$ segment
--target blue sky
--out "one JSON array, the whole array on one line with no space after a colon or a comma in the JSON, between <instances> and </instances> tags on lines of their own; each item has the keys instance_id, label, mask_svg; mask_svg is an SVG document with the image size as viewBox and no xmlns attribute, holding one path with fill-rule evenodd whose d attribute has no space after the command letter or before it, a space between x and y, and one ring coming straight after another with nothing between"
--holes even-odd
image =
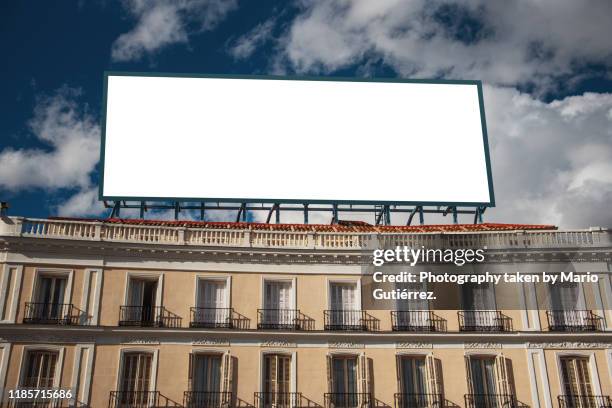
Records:
<instances>
[{"instance_id":1,"label":"blue sky","mask_svg":"<svg viewBox=\"0 0 612 408\"><path fill-rule=\"evenodd\" d=\"M327 0L293 1L184 0L170 1L3 2L0 18L0 49L3 56L0 103L0 199L11 203L11 215L46 217L50 215L81 216L106 216L96 197L100 107L103 70L244 74L289 74L481 79L485 84L485 101L491 142L493 171L498 207L487 212L487 221L550 223L567 227L612 226L612 63L612 3L606 0L468 1Z\"/></svg>"}]
</instances>

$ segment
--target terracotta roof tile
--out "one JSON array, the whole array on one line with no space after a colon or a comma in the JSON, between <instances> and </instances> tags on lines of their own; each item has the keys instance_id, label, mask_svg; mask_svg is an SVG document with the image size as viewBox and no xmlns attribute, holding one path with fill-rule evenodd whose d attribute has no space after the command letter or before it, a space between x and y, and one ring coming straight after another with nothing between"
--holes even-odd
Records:
<instances>
[{"instance_id":1,"label":"terracotta roof tile","mask_svg":"<svg viewBox=\"0 0 612 408\"><path fill-rule=\"evenodd\" d=\"M176 220L152 220L111 218L113 219L92 219L57 217L52 217L49 219L89 222L100 222L104 223L151 226L168 226L192 228L227 229L237 229L304 232L308 231L319 232L406 232L414 233L431 232L471 232L494 231L533 230L556 230L557 226L549 225L525 224L486 223L480 224L451 224L429 225L395 226L375 226L364 223L347 223L331 225L321 224L277 224L237 222L220 222Z\"/></svg>"}]
</instances>

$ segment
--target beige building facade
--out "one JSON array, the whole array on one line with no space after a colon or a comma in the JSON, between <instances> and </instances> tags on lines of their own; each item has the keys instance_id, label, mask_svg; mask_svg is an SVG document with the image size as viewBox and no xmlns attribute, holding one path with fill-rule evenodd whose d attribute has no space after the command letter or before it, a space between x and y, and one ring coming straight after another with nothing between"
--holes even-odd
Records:
<instances>
[{"instance_id":1,"label":"beige building facade","mask_svg":"<svg viewBox=\"0 0 612 408\"><path fill-rule=\"evenodd\" d=\"M548 226L490 224L419 227L263 224L111 220L30 219L9 216L0 220L0 398L3 407L167 407L357 407L574 408L612 408L612 231L598 228L564 232ZM365 265L371 265L372 248L379 245L436 248L487 248L487 265L497 272L562 271L570 265L575 272L595 274L598 281L563 285L556 289L536 283L515 284L510 295L520 307L505 308L494 288L469 292L452 285L436 289L438 297L457 300L460 309L440 309L428 301L417 308L368 309ZM14 397L25 390L53 390L55 398L17 401Z\"/></svg>"}]
</instances>

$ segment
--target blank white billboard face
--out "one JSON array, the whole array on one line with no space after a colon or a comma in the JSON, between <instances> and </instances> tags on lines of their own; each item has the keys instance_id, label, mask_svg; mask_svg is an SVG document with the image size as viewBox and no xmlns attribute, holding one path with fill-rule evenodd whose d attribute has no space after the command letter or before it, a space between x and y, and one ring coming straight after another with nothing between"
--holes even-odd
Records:
<instances>
[{"instance_id":1,"label":"blank white billboard face","mask_svg":"<svg viewBox=\"0 0 612 408\"><path fill-rule=\"evenodd\" d=\"M108 75L101 198L146 199L209 199L250 201L357 202L492 204L478 88L475 83L458 84L259 79L161 77Z\"/></svg>"}]
</instances>

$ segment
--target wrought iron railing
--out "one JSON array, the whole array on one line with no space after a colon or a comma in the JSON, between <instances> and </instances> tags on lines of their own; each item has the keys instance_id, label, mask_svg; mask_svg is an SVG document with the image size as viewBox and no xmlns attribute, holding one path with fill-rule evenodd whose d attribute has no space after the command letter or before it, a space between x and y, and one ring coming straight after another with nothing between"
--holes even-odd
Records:
<instances>
[{"instance_id":1,"label":"wrought iron railing","mask_svg":"<svg viewBox=\"0 0 612 408\"><path fill-rule=\"evenodd\" d=\"M595 314L590 310L551 310L546 312L547 316L549 330L554 331L599 331L603 329L603 321L602 317Z\"/></svg>"},{"instance_id":2,"label":"wrought iron railing","mask_svg":"<svg viewBox=\"0 0 612 408\"><path fill-rule=\"evenodd\" d=\"M314 320L303 314L300 310L294 309L258 309L257 312L258 316L257 325L257 329L273 329L296 330L314 330Z\"/></svg>"},{"instance_id":3,"label":"wrought iron railing","mask_svg":"<svg viewBox=\"0 0 612 408\"><path fill-rule=\"evenodd\" d=\"M324 330L342 330L371 331L378 330L379 321L365 311L361 310L324 310Z\"/></svg>"},{"instance_id":4,"label":"wrought iron railing","mask_svg":"<svg viewBox=\"0 0 612 408\"><path fill-rule=\"evenodd\" d=\"M254 394L255 408L294 408L301 407L301 400L302 394L299 392L256 392Z\"/></svg>"},{"instance_id":5,"label":"wrought iron railing","mask_svg":"<svg viewBox=\"0 0 612 408\"><path fill-rule=\"evenodd\" d=\"M108 408L152 408L160 406L160 391L110 391L109 402Z\"/></svg>"},{"instance_id":6,"label":"wrought iron railing","mask_svg":"<svg viewBox=\"0 0 612 408\"><path fill-rule=\"evenodd\" d=\"M426 310L416 310L412 311L391 311L392 325L392 331L416 331L439 332L446 331L446 320L436 315L432 311Z\"/></svg>"},{"instance_id":7,"label":"wrought iron railing","mask_svg":"<svg viewBox=\"0 0 612 408\"><path fill-rule=\"evenodd\" d=\"M182 318L179 316L169 311L164 306L120 306L120 311L119 326L159 327L177 328L181 327Z\"/></svg>"},{"instance_id":8,"label":"wrought iron railing","mask_svg":"<svg viewBox=\"0 0 612 408\"><path fill-rule=\"evenodd\" d=\"M558 398L559 408L612 408L612 397L605 395L559 395Z\"/></svg>"},{"instance_id":9,"label":"wrought iron railing","mask_svg":"<svg viewBox=\"0 0 612 408\"><path fill-rule=\"evenodd\" d=\"M466 394L464 397L466 408L518 408L518 402L515 396L510 394Z\"/></svg>"},{"instance_id":10,"label":"wrought iron railing","mask_svg":"<svg viewBox=\"0 0 612 408\"><path fill-rule=\"evenodd\" d=\"M501 312L497 310L464 310L458 312L459 324L460 331L494 332L505 332L513 330L512 319Z\"/></svg>"},{"instance_id":11,"label":"wrought iron railing","mask_svg":"<svg viewBox=\"0 0 612 408\"><path fill-rule=\"evenodd\" d=\"M89 405L78 402L74 403L67 399L42 399L38 398L36 399L9 399L5 401L2 405L3 408L90 408Z\"/></svg>"},{"instance_id":12,"label":"wrought iron railing","mask_svg":"<svg viewBox=\"0 0 612 408\"><path fill-rule=\"evenodd\" d=\"M370 393L324 393L325 408L371 408L374 406L372 398Z\"/></svg>"},{"instance_id":13,"label":"wrought iron railing","mask_svg":"<svg viewBox=\"0 0 612 408\"><path fill-rule=\"evenodd\" d=\"M234 312L232 308L214 308L190 307L190 313L191 317L190 322L190 327L195 328L233 328L233 318Z\"/></svg>"},{"instance_id":14,"label":"wrought iron railing","mask_svg":"<svg viewBox=\"0 0 612 408\"><path fill-rule=\"evenodd\" d=\"M183 406L185 408L230 408L232 405L232 392L219 392L197 391L184 391Z\"/></svg>"},{"instance_id":15,"label":"wrought iron railing","mask_svg":"<svg viewBox=\"0 0 612 408\"><path fill-rule=\"evenodd\" d=\"M443 408L443 399L442 394L436 393L394 393L395 408Z\"/></svg>"},{"instance_id":16,"label":"wrought iron railing","mask_svg":"<svg viewBox=\"0 0 612 408\"><path fill-rule=\"evenodd\" d=\"M23 323L34 324L51 324L64 325L79 324L80 315L82 312L72 304L47 303L43 302L26 302L25 305Z\"/></svg>"}]
</instances>

